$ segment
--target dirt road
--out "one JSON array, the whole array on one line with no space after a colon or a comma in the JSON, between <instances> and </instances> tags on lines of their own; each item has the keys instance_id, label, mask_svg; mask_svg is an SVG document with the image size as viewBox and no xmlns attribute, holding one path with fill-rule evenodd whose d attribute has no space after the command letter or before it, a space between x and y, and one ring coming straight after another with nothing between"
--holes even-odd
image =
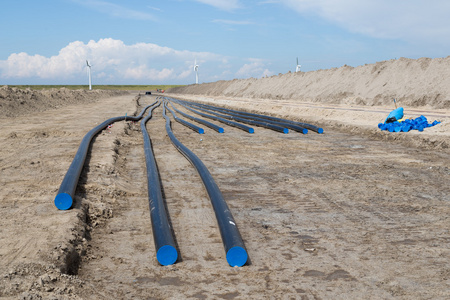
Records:
<instances>
[{"instance_id":1,"label":"dirt road","mask_svg":"<svg viewBox=\"0 0 450 300\"><path fill-rule=\"evenodd\" d=\"M176 137L200 157L213 175L233 213L249 254L250 262L242 268L228 267L213 210L199 177L189 163L171 144L166 134L160 107L147 125L151 137L167 205L181 257L175 265L163 267L156 262L147 198L145 162L139 124L119 122L96 137L77 192L75 208L68 211L57 211L52 200L85 132L107 118L137 111L154 101L154 97L142 97L137 108L133 95L105 99L94 103L64 107L25 117L12 118L2 124L0 158L0 215L0 297L34 299L46 298L61 299L352 299L448 299L450 295L450 233L449 152L407 147L398 143L370 139L361 135L325 128L325 134L283 134L260 128L252 134L227 126L223 135L208 129L202 136L176 123L172 126Z\"/></svg>"}]
</instances>

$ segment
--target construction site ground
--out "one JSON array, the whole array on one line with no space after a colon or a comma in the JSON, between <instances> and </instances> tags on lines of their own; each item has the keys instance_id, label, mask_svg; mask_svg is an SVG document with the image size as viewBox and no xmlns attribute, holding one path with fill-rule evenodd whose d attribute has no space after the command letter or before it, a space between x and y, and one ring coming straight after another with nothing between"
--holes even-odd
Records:
<instances>
[{"instance_id":1,"label":"construction site ground","mask_svg":"<svg viewBox=\"0 0 450 300\"><path fill-rule=\"evenodd\" d=\"M74 208L66 211L58 211L52 201L83 137L92 128L111 117L136 114L157 97L129 94L93 101L59 106L44 111L1 119L0 145L0 298L9 299L401 299L450 299L450 293L450 168L450 152L448 148L448 110L425 110L429 118L443 120L441 124L423 132L399 133L379 132L375 115L382 121L385 113L371 112L375 108L359 108L346 106L320 107L316 104L287 101L276 103L254 99L218 99L190 96L192 100L297 119L322 126L325 134L292 132L285 134L257 127L253 135L227 125L222 135L207 128L202 136L176 122L171 124L175 135L205 163L221 190L236 221L249 255L246 266L232 268L226 262L224 249L213 210L200 178L193 167L172 145L165 131L161 107L154 111L154 116L147 124L158 166L164 195L180 254L177 264L162 267L156 260L149 210L144 151L139 122L117 122L97 136L90 150L76 193Z\"/></svg>"}]
</instances>

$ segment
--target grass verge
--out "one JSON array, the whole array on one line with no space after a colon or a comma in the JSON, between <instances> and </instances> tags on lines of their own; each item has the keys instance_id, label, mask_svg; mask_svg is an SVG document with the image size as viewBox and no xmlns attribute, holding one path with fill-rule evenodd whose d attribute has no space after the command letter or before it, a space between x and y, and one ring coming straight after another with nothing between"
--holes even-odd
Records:
<instances>
[{"instance_id":1,"label":"grass verge","mask_svg":"<svg viewBox=\"0 0 450 300\"><path fill-rule=\"evenodd\" d=\"M103 90L121 90L144 91L156 91L157 89L161 89L166 90L173 87L184 86L182 85L96 85L91 87L92 89ZM65 88L73 90L83 89L87 90L89 86L85 85L9 85L10 87L14 87L24 89L29 88L33 90L54 89Z\"/></svg>"}]
</instances>

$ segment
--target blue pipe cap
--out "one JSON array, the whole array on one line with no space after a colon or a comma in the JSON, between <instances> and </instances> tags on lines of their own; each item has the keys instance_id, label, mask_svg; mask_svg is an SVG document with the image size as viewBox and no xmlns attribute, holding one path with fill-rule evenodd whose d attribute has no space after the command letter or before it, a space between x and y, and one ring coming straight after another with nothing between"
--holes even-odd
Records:
<instances>
[{"instance_id":1,"label":"blue pipe cap","mask_svg":"<svg viewBox=\"0 0 450 300\"><path fill-rule=\"evenodd\" d=\"M247 261L248 257L248 255L245 249L241 247L237 246L228 250L226 257L227 261L231 267L240 267L244 265Z\"/></svg>"},{"instance_id":2,"label":"blue pipe cap","mask_svg":"<svg viewBox=\"0 0 450 300\"><path fill-rule=\"evenodd\" d=\"M71 208L73 203L73 199L72 198L69 194L65 193L60 193L55 197L54 202L55 206L60 210L67 210Z\"/></svg>"},{"instance_id":3,"label":"blue pipe cap","mask_svg":"<svg viewBox=\"0 0 450 300\"><path fill-rule=\"evenodd\" d=\"M251 128L247 131L252 134L254 133L254 129L252 128Z\"/></svg>"},{"instance_id":4,"label":"blue pipe cap","mask_svg":"<svg viewBox=\"0 0 450 300\"><path fill-rule=\"evenodd\" d=\"M218 132L220 133L224 133L224 129L223 128L219 128Z\"/></svg>"},{"instance_id":5,"label":"blue pipe cap","mask_svg":"<svg viewBox=\"0 0 450 300\"><path fill-rule=\"evenodd\" d=\"M324 131L323 128L319 128L318 131L319 134L323 134Z\"/></svg>"},{"instance_id":6,"label":"blue pipe cap","mask_svg":"<svg viewBox=\"0 0 450 300\"><path fill-rule=\"evenodd\" d=\"M289 129L288 128L284 128L283 131L284 134L288 134L289 133Z\"/></svg>"},{"instance_id":7,"label":"blue pipe cap","mask_svg":"<svg viewBox=\"0 0 450 300\"><path fill-rule=\"evenodd\" d=\"M199 134L204 134L204 130L205 129L201 128L198 130Z\"/></svg>"},{"instance_id":8,"label":"blue pipe cap","mask_svg":"<svg viewBox=\"0 0 450 300\"><path fill-rule=\"evenodd\" d=\"M170 245L163 245L157 252L156 256L159 263L164 266L171 265L175 263L178 257L178 253L175 247L174 247Z\"/></svg>"},{"instance_id":9,"label":"blue pipe cap","mask_svg":"<svg viewBox=\"0 0 450 300\"><path fill-rule=\"evenodd\" d=\"M307 134L308 133L308 129L304 128L302 131L302 134Z\"/></svg>"}]
</instances>

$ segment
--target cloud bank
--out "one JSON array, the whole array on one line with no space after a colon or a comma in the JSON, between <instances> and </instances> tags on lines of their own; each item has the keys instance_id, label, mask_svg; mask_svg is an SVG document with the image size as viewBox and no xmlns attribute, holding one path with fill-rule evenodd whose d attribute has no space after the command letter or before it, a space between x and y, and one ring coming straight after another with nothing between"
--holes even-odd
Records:
<instances>
[{"instance_id":1,"label":"cloud bank","mask_svg":"<svg viewBox=\"0 0 450 300\"><path fill-rule=\"evenodd\" d=\"M11 79L35 81L37 80L50 83L58 82L62 84L78 84L85 81L86 71L86 59L92 64L93 81L99 84L154 84L167 83L182 84L193 83L195 76L193 70L194 58L200 66L199 71L201 82L205 82L217 79L219 74L228 74L226 78L219 79L231 79L237 76L241 77L262 76L268 72L262 61L252 61L249 65L246 61L234 60L235 65L231 64L228 57L208 52L201 52L181 51L149 43L139 43L127 45L120 40L108 38L97 41L92 40L85 44L80 41L72 42L59 51L58 55L47 57L39 55L30 55L26 53L12 53L7 60L0 61L0 79Z\"/></svg>"}]
</instances>

